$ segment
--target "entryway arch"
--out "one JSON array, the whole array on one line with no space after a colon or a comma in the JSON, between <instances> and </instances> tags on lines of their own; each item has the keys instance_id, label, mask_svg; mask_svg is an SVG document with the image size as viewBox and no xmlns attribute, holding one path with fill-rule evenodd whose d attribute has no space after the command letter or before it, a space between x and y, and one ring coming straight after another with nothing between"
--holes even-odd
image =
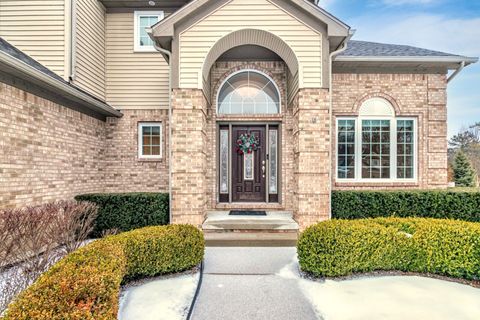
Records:
<instances>
[{"instance_id":1,"label":"entryway arch","mask_svg":"<svg viewBox=\"0 0 480 320\"><path fill-rule=\"evenodd\" d=\"M233 32L219 39L211 48L204 60L199 81L202 85L201 89L208 93L210 92L210 72L213 65L224 53L233 48L250 45L263 47L275 53L284 61L288 68L289 77L289 81L295 87L299 87L302 77L301 70L297 56L290 46L278 36L268 31L257 29L242 29Z\"/></svg>"}]
</instances>

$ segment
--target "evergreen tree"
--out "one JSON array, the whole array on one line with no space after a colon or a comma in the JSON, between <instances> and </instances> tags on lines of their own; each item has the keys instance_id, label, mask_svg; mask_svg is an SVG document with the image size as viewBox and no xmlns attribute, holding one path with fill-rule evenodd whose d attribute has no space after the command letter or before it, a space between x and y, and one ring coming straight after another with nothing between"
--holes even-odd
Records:
<instances>
[{"instance_id":1,"label":"evergreen tree","mask_svg":"<svg viewBox=\"0 0 480 320\"><path fill-rule=\"evenodd\" d=\"M467 157L463 151L457 151L453 165L454 175L454 179L457 187L476 187L476 173Z\"/></svg>"}]
</instances>

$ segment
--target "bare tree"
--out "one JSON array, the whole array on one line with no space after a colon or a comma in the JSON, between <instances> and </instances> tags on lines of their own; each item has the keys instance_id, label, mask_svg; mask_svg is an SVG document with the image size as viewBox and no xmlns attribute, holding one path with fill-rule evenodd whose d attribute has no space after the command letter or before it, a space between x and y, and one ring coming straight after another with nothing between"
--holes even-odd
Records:
<instances>
[{"instance_id":1,"label":"bare tree","mask_svg":"<svg viewBox=\"0 0 480 320\"><path fill-rule=\"evenodd\" d=\"M56 235L52 235L57 239L57 243L60 244L67 254L74 251L80 247L89 236L93 229L95 220L97 216L98 209L95 204L87 202L65 201L61 201L50 205L55 207L58 211L53 229Z\"/></svg>"},{"instance_id":2,"label":"bare tree","mask_svg":"<svg viewBox=\"0 0 480 320\"><path fill-rule=\"evenodd\" d=\"M77 249L85 241L92 230L97 213L97 207L93 204L85 202L67 201L61 201L55 203L18 209L12 209L0 210L0 314L4 311L10 301L23 290L31 284L56 261L66 254Z\"/></svg>"}]
</instances>

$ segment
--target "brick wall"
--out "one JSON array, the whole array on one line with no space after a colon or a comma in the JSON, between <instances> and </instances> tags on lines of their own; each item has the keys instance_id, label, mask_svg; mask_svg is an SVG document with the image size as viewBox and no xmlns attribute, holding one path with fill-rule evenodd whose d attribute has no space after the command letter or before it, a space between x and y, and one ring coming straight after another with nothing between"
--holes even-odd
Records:
<instances>
[{"instance_id":1,"label":"brick wall","mask_svg":"<svg viewBox=\"0 0 480 320\"><path fill-rule=\"evenodd\" d=\"M447 120L446 97L446 76L433 74L428 75L418 74L333 74L333 117L340 116L357 115L361 103L370 97L383 97L390 101L396 110L397 116L417 117L418 133L418 178L416 182L410 183L393 182L385 183L346 183L334 182L334 189L365 189L438 188L447 188ZM335 142L333 145L333 172L335 172L336 155Z\"/></svg>"},{"instance_id":2,"label":"brick wall","mask_svg":"<svg viewBox=\"0 0 480 320\"><path fill-rule=\"evenodd\" d=\"M206 107L207 103L202 91L198 89L174 89L172 93L172 137L171 141L172 145L172 182L172 192L171 207L173 223L187 223L199 226L203 223L207 199L206 194L207 153L206 122Z\"/></svg>"},{"instance_id":3,"label":"brick wall","mask_svg":"<svg viewBox=\"0 0 480 320\"><path fill-rule=\"evenodd\" d=\"M123 118L108 118L107 123L0 82L0 207L17 207L44 203L62 199L70 199L79 194L99 192L168 192L168 117L167 110L123 110ZM138 122L161 122L163 133L163 158L159 160L138 160L138 141L137 130Z\"/></svg>"},{"instance_id":4,"label":"brick wall","mask_svg":"<svg viewBox=\"0 0 480 320\"><path fill-rule=\"evenodd\" d=\"M293 138L295 173L295 185L293 190L296 200L294 215L296 220L302 229L316 222L329 219L330 201L330 174L329 170L330 162L330 136L329 93L327 89L300 89L294 100L293 107L294 125Z\"/></svg>"},{"instance_id":5,"label":"brick wall","mask_svg":"<svg viewBox=\"0 0 480 320\"><path fill-rule=\"evenodd\" d=\"M172 180L173 189L172 206L174 222L200 225L206 210L230 208L228 204L217 204L217 121L231 121L276 122L281 124L281 203L258 206L269 209L292 210L302 227L328 217L330 180L328 170L331 152L335 171L335 143L329 141L328 91L323 89L301 89L290 106L286 105L287 78L285 65L281 62L237 62L219 62L211 69L212 102L210 106L202 91L195 89L177 89L173 91ZM0 207L18 206L71 198L77 194L91 192L166 192L168 188L168 116L166 110L123 110L124 118L110 118L104 122L4 84L0 84ZM395 107L398 115L418 118L418 181L414 183L359 183L349 184L333 182L333 189L444 188L447 184L446 77L442 75L374 74L335 74L333 92L333 116L357 115L361 101L378 96L388 98ZM261 70L271 76L279 86L283 101L281 115L241 117L217 115L215 99L220 83L233 72L244 68ZM155 161L138 159L137 130L138 122L163 122L163 158Z\"/></svg>"},{"instance_id":6,"label":"brick wall","mask_svg":"<svg viewBox=\"0 0 480 320\"><path fill-rule=\"evenodd\" d=\"M59 199L67 199L81 193L94 192L102 192L104 187L103 173L104 169L103 162L105 151L105 123L101 121L0 82L0 207L10 207L44 203Z\"/></svg>"},{"instance_id":7,"label":"brick wall","mask_svg":"<svg viewBox=\"0 0 480 320\"><path fill-rule=\"evenodd\" d=\"M122 110L123 117L119 118L108 118L106 126L106 143L104 181L105 185L104 192L168 192L168 110L151 110ZM162 125L162 159L139 159L138 154L138 122L160 122Z\"/></svg>"}]
</instances>

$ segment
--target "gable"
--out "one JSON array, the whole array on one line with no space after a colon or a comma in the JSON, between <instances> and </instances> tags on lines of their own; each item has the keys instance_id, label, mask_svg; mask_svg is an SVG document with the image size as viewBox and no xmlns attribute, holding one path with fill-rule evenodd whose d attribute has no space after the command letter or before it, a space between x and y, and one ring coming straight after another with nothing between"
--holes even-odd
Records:
<instances>
[{"instance_id":1,"label":"gable","mask_svg":"<svg viewBox=\"0 0 480 320\"><path fill-rule=\"evenodd\" d=\"M202 84L200 76L204 60L210 50L219 40L233 32L244 29L250 29L266 31L278 37L288 44L295 53L299 62L299 73L301 86L310 87L322 87L322 45L325 34L313 29L278 6L267 0L232 0L227 3L181 33L179 41L179 83L182 88L200 88Z\"/></svg>"}]
</instances>

